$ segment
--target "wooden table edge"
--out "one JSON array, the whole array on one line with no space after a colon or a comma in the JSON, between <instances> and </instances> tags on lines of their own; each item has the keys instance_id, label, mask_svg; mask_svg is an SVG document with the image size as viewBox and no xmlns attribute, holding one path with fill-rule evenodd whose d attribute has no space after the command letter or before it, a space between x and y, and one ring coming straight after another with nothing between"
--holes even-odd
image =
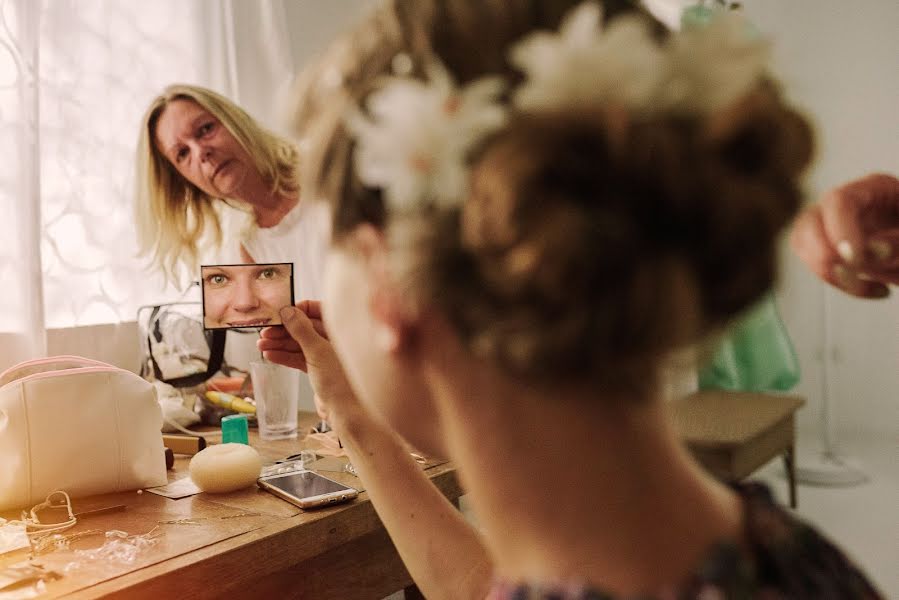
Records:
<instances>
[{"instance_id":1,"label":"wooden table edge","mask_svg":"<svg viewBox=\"0 0 899 600\"><path fill-rule=\"evenodd\" d=\"M297 526L296 515L185 553L85 587L70 591L60 596L46 596L79 599L98 598L121 593L145 594L153 588L170 586L171 578L196 570L201 571L212 568L216 559L234 559L244 562L237 554L272 537L286 534ZM267 572L275 572L303 562L361 537L377 531L382 525L366 492L361 492L358 498L348 506L333 509L335 517L348 511L358 510L363 512L356 517L368 520L370 525L367 529L349 537L333 536L327 544L300 555L289 565L270 564ZM454 501L462 494L452 463L443 463L427 469L428 476L443 494ZM308 525L322 527L331 527L326 517ZM254 577L266 575L258 570L253 573ZM225 587L234 586L236 581L227 581ZM217 594L211 591L208 595L193 597L213 597ZM241 573L237 570L230 570L230 574Z\"/></svg>"}]
</instances>

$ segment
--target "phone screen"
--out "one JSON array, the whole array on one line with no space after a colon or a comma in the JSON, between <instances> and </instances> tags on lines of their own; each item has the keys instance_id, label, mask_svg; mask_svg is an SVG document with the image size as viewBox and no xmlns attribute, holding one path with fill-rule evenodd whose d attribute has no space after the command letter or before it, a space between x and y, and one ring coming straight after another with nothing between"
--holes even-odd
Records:
<instances>
[{"instance_id":1,"label":"phone screen","mask_svg":"<svg viewBox=\"0 0 899 600\"><path fill-rule=\"evenodd\" d=\"M264 479L267 484L277 488L289 495L301 499L336 492L351 490L348 486L343 485L308 471L293 473L279 477Z\"/></svg>"}]
</instances>

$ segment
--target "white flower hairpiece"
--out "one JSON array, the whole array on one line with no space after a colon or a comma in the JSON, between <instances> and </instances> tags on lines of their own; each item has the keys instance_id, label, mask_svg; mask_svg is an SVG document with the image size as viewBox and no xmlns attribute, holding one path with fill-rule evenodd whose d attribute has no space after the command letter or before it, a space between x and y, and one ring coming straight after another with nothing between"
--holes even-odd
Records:
<instances>
[{"instance_id":1,"label":"white flower hairpiece","mask_svg":"<svg viewBox=\"0 0 899 600\"><path fill-rule=\"evenodd\" d=\"M459 89L443 65L435 61L426 66L427 81L404 77L389 77L382 87L370 95L367 102L369 118L356 111L348 118L347 125L358 141L354 158L357 175L365 185L384 189L389 207L400 212L415 209L425 201L441 208L461 203L468 188L467 155L475 145L487 135L503 126L507 118L507 110L497 99L506 86L500 77L482 78Z\"/></svg>"},{"instance_id":2,"label":"white flower hairpiece","mask_svg":"<svg viewBox=\"0 0 899 600\"><path fill-rule=\"evenodd\" d=\"M527 112L570 109L580 106L619 105L635 115L672 113L707 114L723 108L748 93L764 73L768 57L768 45L735 13L722 13L707 26L673 34L662 44L653 38L647 22L638 16L621 16L603 28L603 11L596 2L588 0L572 11L563 21L558 33L539 32L528 35L510 50L510 61L525 73L525 81L515 90L512 101L516 110ZM468 154L482 139L506 125L509 109L499 101L506 85L501 77L487 77L458 88L447 70L436 59L425 66L426 80L405 76L390 76L367 100L368 115L356 110L345 121L357 143L354 158L357 176L365 185L382 189L391 212L411 212L424 206L453 207L463 202L469 185Z\"/></svg>"},{"instance_id":3,"label":"white flower hairpiece","mask_svg":"<svg viewBox=\"0 0 899 600\"><path fill-rule=\"evenodd\" d=\"M666 45L667 57L665 73L661 79L656 101L659 110L709 114L727 107L750 92L767 71L770 58L770 43L757 32L745 18L735 11L726 11L716 16L706 26L694 26L679 34L672 36Z\"/></svg>"},{"instance_id":4,"label":"white flower hairpiece","mask_svg":"<svg viewBox=\"0 0 899 600\"><path fill-rule=\"evenodd\" d=\"M770 46L736 12L723 12L704 27L694 27L680 33L673 33L662 45L653 38L648 23L638 16L621 16L603 28L603 11L597 3L588 0L565 17L558 33L538 32L526 37L512 48L509 59L526 74L525 82L514 92L513 101L521 111L554 110L609 103L617 104L633 112L655 114L667 112L706 113L721 109L746 94L765 72Z\"/></svg>"},{"instance_id":5,"label":"white flower hairpiece","mask_svg":"<svg viewBox=\"0 0 899 600\"><path fill-rule=\"evenodd\" d=\"M529 35L513 46L510 52L510 61L525 73L526 79L515 91L513 101L522 110L564 109L580 105L615 102L633 109L645 109L657 84L657 79L665 60L661 48L649 38L645 24L639 19L621 18L601 32L602 8L594 2L584 2L565 17L558 33L538 32Z\"/></svg>"}]
</instances>

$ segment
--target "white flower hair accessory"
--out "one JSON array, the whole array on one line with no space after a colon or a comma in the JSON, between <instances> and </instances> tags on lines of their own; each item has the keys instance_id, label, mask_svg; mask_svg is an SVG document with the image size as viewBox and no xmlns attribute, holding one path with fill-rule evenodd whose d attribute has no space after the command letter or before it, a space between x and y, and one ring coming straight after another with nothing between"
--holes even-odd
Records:
<instances>
[{"instance_id":1,"label":"white flower hair accessory","mask_svg":"<svg viewBox=\"0 0 899 600\"><path fill-rule=\"evenodd\" d=\"M645 24L639 19L621 18L601 32L602 8L594 2L585 2L565 16L558 33L540 31L529 35L513 46L510 52L510 62L525 73L526 79L514 93L513 100L520 109L527 111L546 109L563 109L588 104L615 102L627 107L641 109L647 105L657 85L658 76L664 61L661 49L649 39Z\"/></svg>"},{"instance_id":2,"label":"white flower hair accessory","mask_svg":"<svg viewBox=\"0 0 899 600\"><path fill-rule=\"evenodd\" d=\"M441 208L456 206L464 200L468 187L469 170L466 165L466 157L473 147L487 135L501 128L507 120L507 110L497 99L506 87L501 77L482 78L460 88L456 86L451 76L440 62L432 61L426 68L427 81L406 77L389 77L381 88L371 94L367 101L368 117L356 111L347 118L347 127L357 140L354 158L357 175L364 185L383 189L390 210L406 212L416 210L426 203Z\"/></svg>"},{"instance_id":3,"label":"white flower hair accessory","mask_svg":"<svg viewBox=\"0 0 899 600\"><path fill-rule=\"evenodd\" d=\"M737 12L723 12L706 26L690 28L683 32L673 34L662 44L654 39L646 21L638 16L621 16L603 28L603 11L599 4L588 0L566 16L558 33L538 32L526 37L512 48L509 59L527 75L524 83L514 92L513 101L523 111L566 109L601 104L615 104L638 114L655 114L669 112L703 114L719 110L746 94L764 73L769 58L769 44L756 33Z\"/></svg>"},{"instance_id":4,"label":"white flower hair accessory","mask_svg":"<svg viewBox=\"0 0 899 600\"><path fill-rule=\"evenodd\" d=\"M729 11L716 16L708 25L672 34L664 43L654 39L646 20L636 16L621 16L603 28L603 10L597 2L588 0L566 15L557 33L537 32L527 36L511 48L509 60L526 75L512 96L512 110L499 100L507 85L501 77L486 77L459 88L443 65L435 60L425 66L426 80L405 76L412 68L400 69L402 76L389 77L367 100L368 115L356 109L346 120L347 128L356 139L354 162L357 175L365 185L383 190L389 211L409 213L427 206L448 208L460 205L466 196L470 175L467 163L468 153L488 135L505 126L510 110L529 112L609 105L622 108L634 116L665 114L707 115L724 108L747 94L765 73L770 47L738 14Z\"/></svg>"}]
</instances>

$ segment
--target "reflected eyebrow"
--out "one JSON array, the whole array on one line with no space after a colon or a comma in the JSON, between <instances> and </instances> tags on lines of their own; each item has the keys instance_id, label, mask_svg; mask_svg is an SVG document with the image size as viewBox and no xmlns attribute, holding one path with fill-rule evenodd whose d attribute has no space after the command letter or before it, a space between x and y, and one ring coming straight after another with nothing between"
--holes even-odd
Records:
<instances>
[{"instance_id":1,"label":"reflected eyebrow","mask_svg":"<svg viewBox=\"0 0 899 600\"><path fill-rule=\"evenodd\" d=\"M222 275L231 276L231 273L229 269L218 267L204 267L201 271L201 277L205 278L206 276L211 275Z\"/></svg>"}]
</instances>

